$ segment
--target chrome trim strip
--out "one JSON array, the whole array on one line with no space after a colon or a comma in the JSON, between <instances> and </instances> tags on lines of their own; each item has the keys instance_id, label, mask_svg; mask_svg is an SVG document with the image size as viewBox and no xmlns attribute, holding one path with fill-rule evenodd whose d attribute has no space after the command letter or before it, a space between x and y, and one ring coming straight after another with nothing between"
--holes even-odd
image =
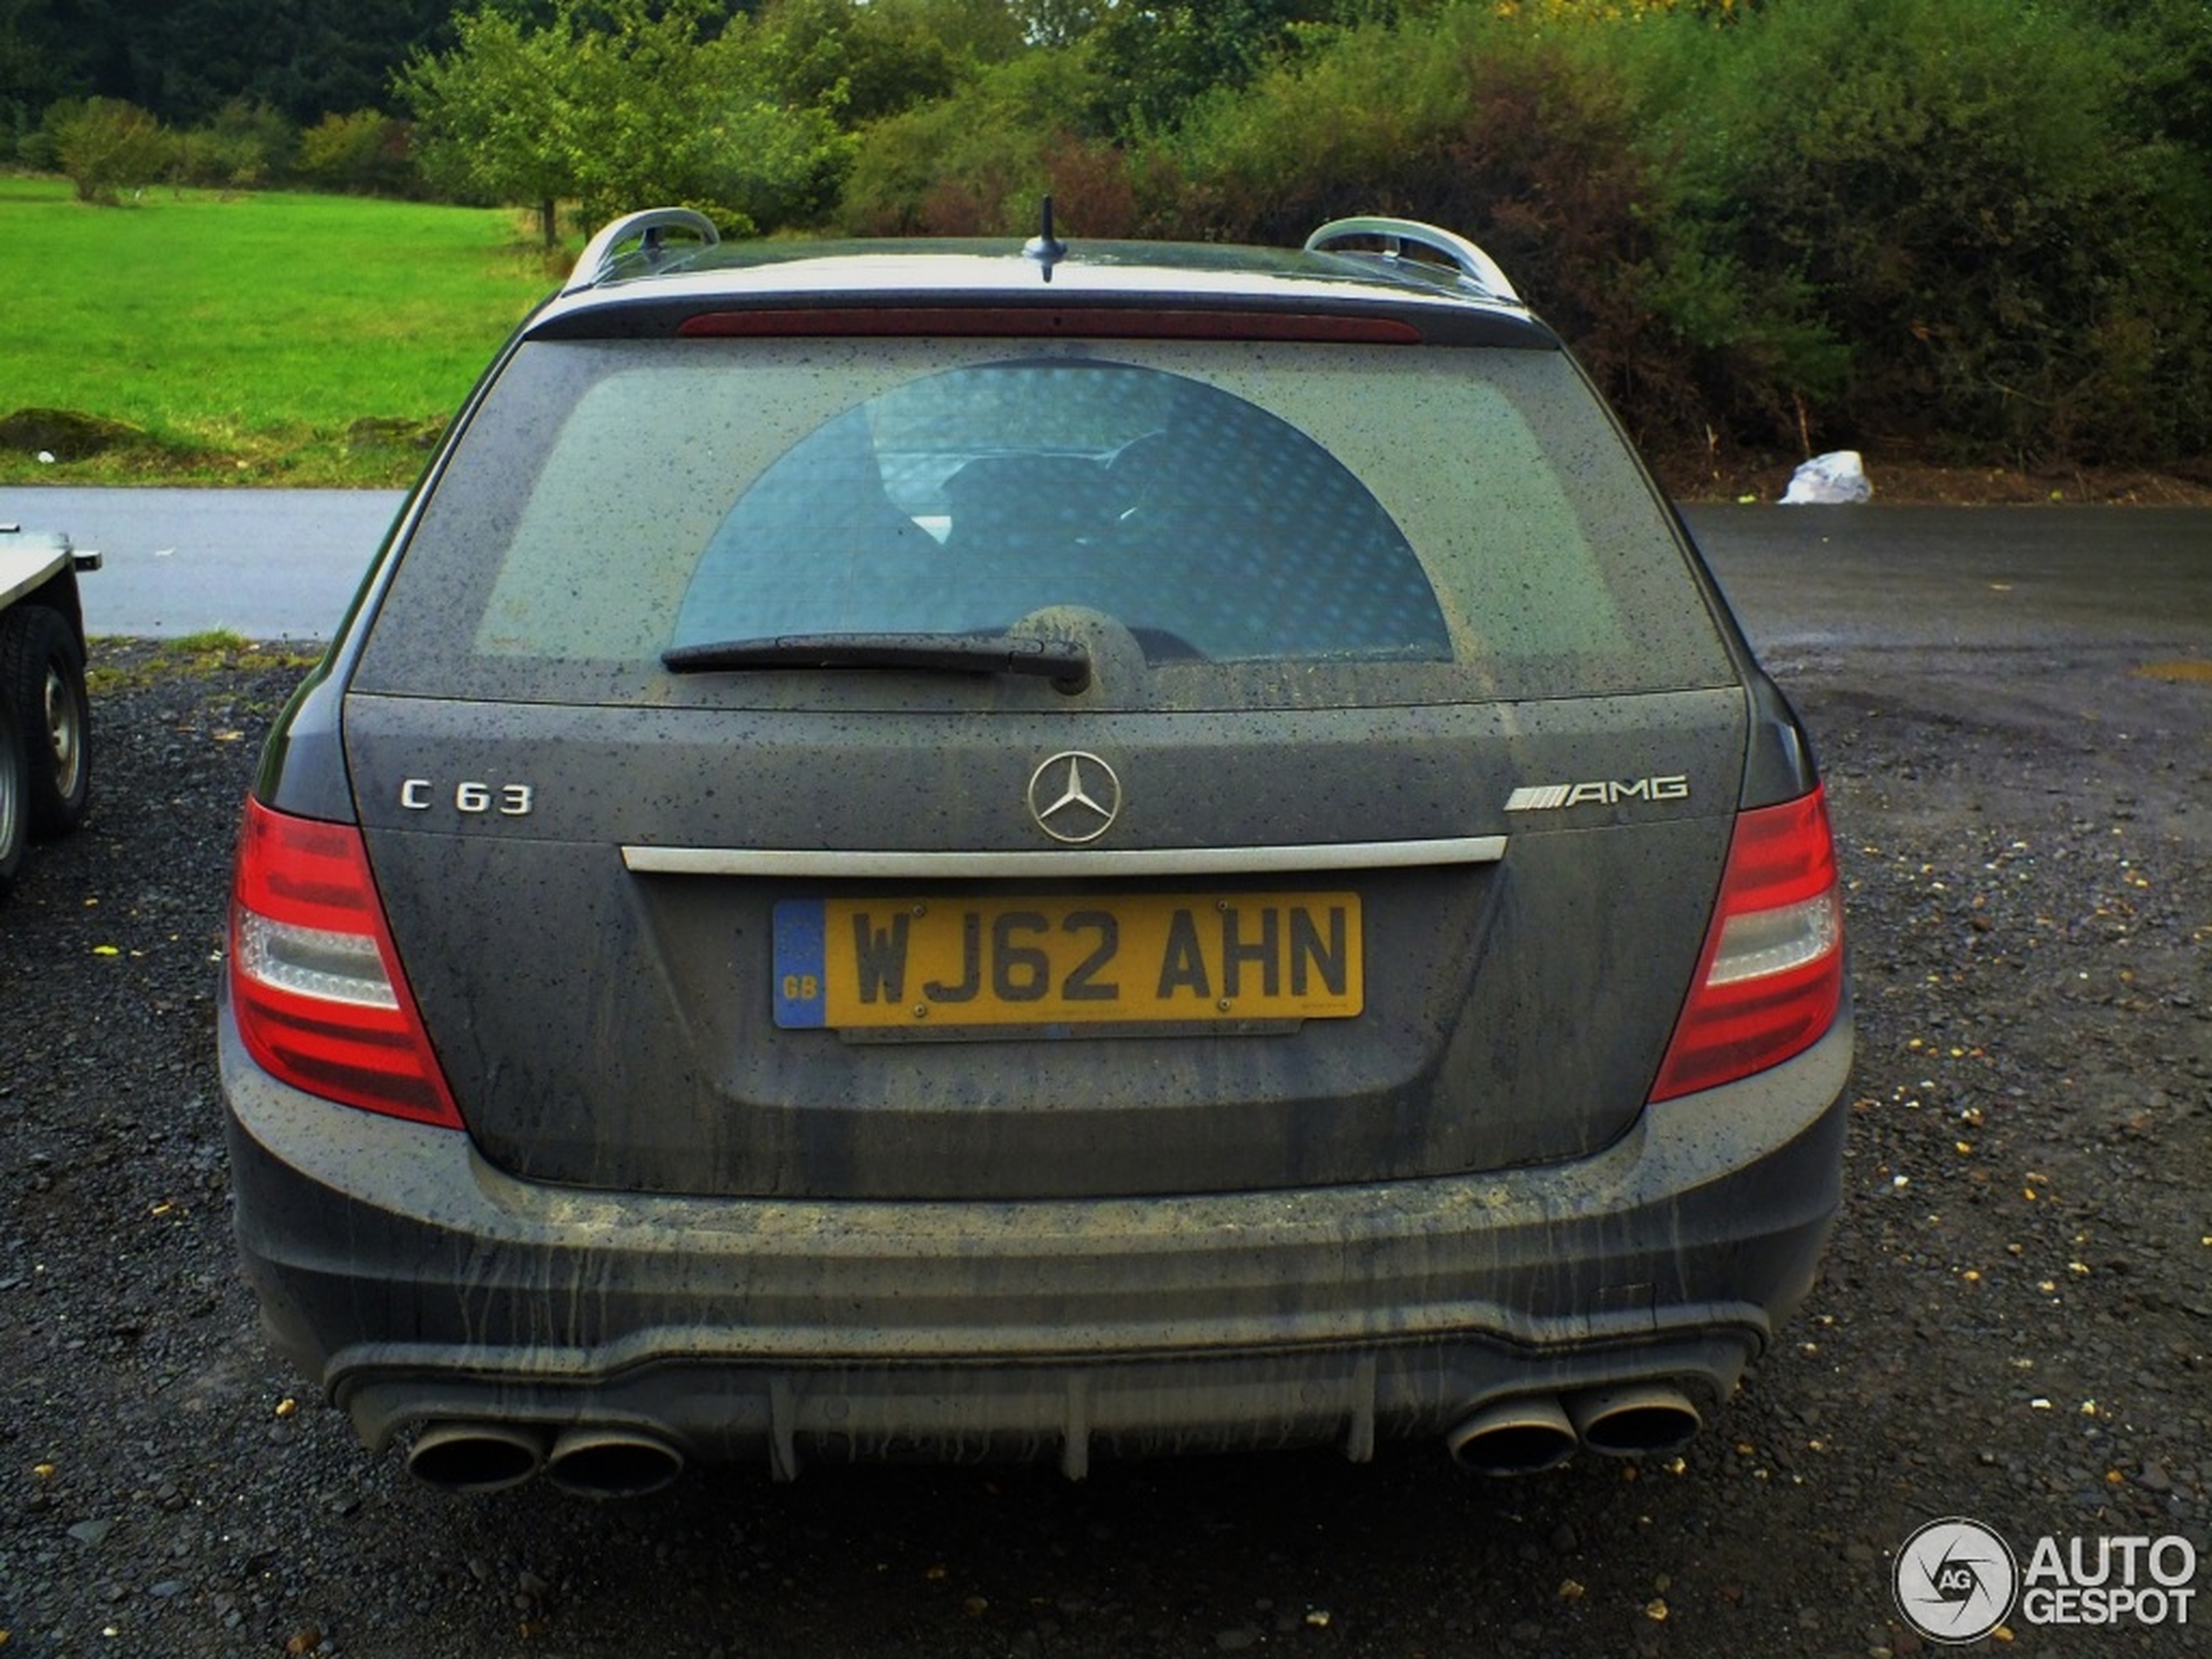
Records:
<instances>
[{"instance_id":1,"label":"chrome trim strip","mask_svg":"<svg viewBox=\"0 0 2212 1659\"><path fill-rule=\"evenodd\" d=\"M1508 838L1500 835L1384 842L1231 847L917 852L803 849L680 847L625 844L622 850L624 865L631 873L813 879L914 880L1052 878L1068 876L1204 876L1475 865L1499 862L1505 855Z\"/></svg>"}]
</instances>

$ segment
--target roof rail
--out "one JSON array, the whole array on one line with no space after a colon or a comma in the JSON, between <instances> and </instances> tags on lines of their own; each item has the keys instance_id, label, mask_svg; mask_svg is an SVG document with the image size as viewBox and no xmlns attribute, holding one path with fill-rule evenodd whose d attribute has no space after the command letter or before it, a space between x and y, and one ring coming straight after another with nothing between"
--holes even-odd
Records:
<instances>
[{"instance_id":1,"label":"roof rail","mask_svg":"<svg viewBox=\"0 0 2212 1659\"><path fill-rule=\"evenodd\" d=\"M1392 261L1402 260L1406 244L1444 257L1472 285L1493 298L1515 304L1522 303L1517 291L1497 262L1480 246L1463 237L1421 222L1386 217L1354 217L1328 222L1312 233L1305 244L1305 251L1364 253ZM1380 242L1380 250L1346 247L1345 243Z\"/></svg>"},{"instance_id":2,"label":"roof rail","mask_svg":"<svg viewBox=\"0 0 2212 1659\"><path fill-rule=\"evenodd\" d=\"M681 206L665 206L634 212L607 225L589 241L561 293L569 293L589 288L611 276L625 255L617 252L635 239L648 267L657 265L667 253L667 232L685 232L703 248L717 245L721 238L712 221L702 213Z\"/></svg>"}]
</instances>

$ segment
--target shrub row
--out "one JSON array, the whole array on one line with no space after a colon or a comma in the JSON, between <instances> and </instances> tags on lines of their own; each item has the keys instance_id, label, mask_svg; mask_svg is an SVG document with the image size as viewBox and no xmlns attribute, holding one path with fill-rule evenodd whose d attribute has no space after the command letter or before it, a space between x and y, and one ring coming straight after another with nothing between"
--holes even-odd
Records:
<instances>
[{"instance_id":1,"label":"shrub row","mask_svg":"<svg viewBox=\"0 0 2212 1659\"><path fill-rule=\"evenodd\" d=\"M164 185L240 190L299 185L340 192L409 197L421 194L407 124L373 110L328 117L301 132L268 106L234 101L204 125L175 129L126 100L94 98L58 102L44 111L42 119L0 148L0 158L34 170L65 173L83 200L113 206L145 189Z\"/></svg>"},{"instance_id":2,"label":"shrub row","mask_svg":"<svg viewBox=\"0 0 2212 1659\"><path fill-rule=\"evenodd\" d=\"M611 83L587 92L576 151L621 173L597 194L725 201L732 230L1026 234L1048 190L1068 232L1297 242L1320 220L1356 211L1423 217L1477 236L1578 350L1646 444L1665 451L1861 447L1957 462L2176 463L2212 451L2212 12L2199 0L1267 0L1105 7L1040 0L767 0L753 24L707 31L713 0L600 7L558 0L563 28L594 29L603 10L655 47L698 36L705 118L657 117L674 71L657 76L658 102ZM394 88L425 122L418 156L405 124L368 110L296 132L269 110L236 103L188 132L109 99L58 105L14 143L22 161L66 170L93 201L163 181L419 193L424 166L457 146L421 91L436 64L420 59ZM697 164L679 179L633 178L660 150L602 141L617 130L658 133ZM541 180L537 196L593 194L534 151L508 170ZM475 160L428 172L479 198L508 192ZM538 150L563 124L519 114ZM621 65L623 54L563 50L562 61Z\"/></svg>"},{"instance_id":3,"label":"shrub row","mask_svg":"<svg viewBox=\"0 0 2212 1659\"><path fill-rule=\"evenodd\" d=\"M1676 6L1548 0L1515 6L1401 0L1377 21L1312 30L1244 82L1194 97L1171 123L1109 142L1079 50L1047 78L1023 63L990 69L953 95L869 128L842 198L841 223L852 231L1020 232L1049 188L1074 231L1296 241L1323 219L1359 210L1423 217L1477 236L1571 340L1646 442L1665 448L1864 446L1951 461L2176 462L2212 448L2212 24L2201 0L2144 0L2120 24L2091 0L1779 0Z\"/></svg>"}]
</instances>

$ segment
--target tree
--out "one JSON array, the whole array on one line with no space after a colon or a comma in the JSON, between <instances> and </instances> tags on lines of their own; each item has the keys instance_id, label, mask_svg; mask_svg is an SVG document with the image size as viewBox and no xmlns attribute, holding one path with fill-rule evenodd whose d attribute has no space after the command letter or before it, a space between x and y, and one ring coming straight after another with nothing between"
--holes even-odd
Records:
<instances>
[{"instance_id":1,"label":"tree","mask_svg":"<svg viewBox=\"0 0 2212 1659\"><path fill-rule=\"evenodd\" d=\"M113 17L110 0L0 0L0 111L25 125L34 124L58 103L98 95L125 98L132 91L125 74L103 72L119 69L125 61L120 24Z\"/></svg>"},{"instance_id":2,"label":"tree","mask_svg":"<svg viewBox=\"0 0 2212 1659\"><path fill-rule=\"evenodd\" d=\"M1110 0L1008 0L1009 10L1014 13L1025 37L1035 44L1050 47L1067 46L1094 30L1103 13L1109 9Z\"/></svg>"},{"instance_id":3,"label":"tree","mask_svg":"<svg viewBox=\"0 0 2212 1659\"><path fill-rule=\"evenodd\" d=\"M18 133L28 131L38 114L71 88L56 30L42 8L27 0L0 0L0 159Z\"/></svg>"},{"instance_id":4,"label":"tree","mask_svg":"<svg viewBox=\"0 0 2212 1659\"><path fill-rule=\"evenodd\" d=\"M1217 89L1246 85L1273 57L1296 46L1301 29L1339 22L1347 14L1342 0L1213 0L1208 3L1141 3L1133 1L1108 7L1087 33L1107 84L1116 90L1108 124L1124 138L1174 126L1197 98Z\"/></svg>"},{"instance_id":5,"label":"tree","mask_svg":"<svg viewBox=\"0 0 2212 1659\"><path fill-rule=\"evenodd\" d=\"M1019 21L1001 0L770 0L759 17L761 37L772 44L776 78L789 96L809 105L835 109L842 123L856 127L948 95L978 63L1001 61L1022 47Z\"/></svg>"},{"instance_id":6,"label":"tree","mask_svg":"<svg viewBox=\"0 0 2212 1659\"><path fill-rule=\"evenodd\" d=\"M205 123L234 100L279 109L295 127L316 121L324 112L362 108L383 98L392 73L410 51L440 39L455 0L0 0L0 120L20 105L36 113L62 98L102 96L130 100L173 127Z\"/></svg>"},{"instance_id":7,"label":"tree","mask_svg":"<svg viewBox=\"0 0 2212 1659\"><path fill-rule=\"evenodd\" d=\"M543 241L550 246L557 236L556 203L577 188L573 160L562 132L569 120L565 32L556 29L527 29L510 17L487 7L453 20L459 44L442 55L418 53L395 78L395 91L417 116L417 164L433 185L460 199L525 204L538 209Z\"/></svg>"},{"instance_id":8,"label":"tree","mask_svg":"<svg viewBox=\"0 0 2212 1659\"><path fill-rule=\"evenodd\" d=\"M455 18L458 45L444 54L418 53L398 78L395 88L416 115L420 165L432 185L462 197L535 206L546 242L556 239L558 203L572 199L591 222L639 206L672 202L698 207L737 233L819 209L831 196L850 152L826 110L785 102L752 30L741 18L709 37L724 14L708 0L555 0L550 23L531 25L489 5Z\"/></svg>"}]
</instances>

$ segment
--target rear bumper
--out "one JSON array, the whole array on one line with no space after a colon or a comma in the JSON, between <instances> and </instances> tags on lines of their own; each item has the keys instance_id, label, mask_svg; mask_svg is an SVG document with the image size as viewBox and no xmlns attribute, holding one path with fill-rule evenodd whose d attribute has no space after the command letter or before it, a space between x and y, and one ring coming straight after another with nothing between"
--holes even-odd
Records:
<instances>
[{"instance_id":1,"label":"rear bumper","mask_svg":"<svg viewBox=\"0 0 2212 1659\"><path fill-rule=\"evenodd\" d=\"M275 1083L246 1057L225 1011L220 1050L241 1255L273 1341L343 1408L371 1447L429 1420L625 1426L664 1438L692 1459L760 1458L787 1476L806 1458L1044 1456L1079 1475L1091 1455L1335 1442L1363 1458L1378 1438L1443 1433L1494 1399L1663 1379L1716 1405L1809 1287L1839 1199L1850 1017L1806 1055L1754 1079L1647 1109L1629 1135L1593 1158L1524 1171L1350 1187L1160 1199L968 1204L641 1197L516 1183L482 1161L462 1136L333 1105Z\"/></svg>"}]
</instances>

